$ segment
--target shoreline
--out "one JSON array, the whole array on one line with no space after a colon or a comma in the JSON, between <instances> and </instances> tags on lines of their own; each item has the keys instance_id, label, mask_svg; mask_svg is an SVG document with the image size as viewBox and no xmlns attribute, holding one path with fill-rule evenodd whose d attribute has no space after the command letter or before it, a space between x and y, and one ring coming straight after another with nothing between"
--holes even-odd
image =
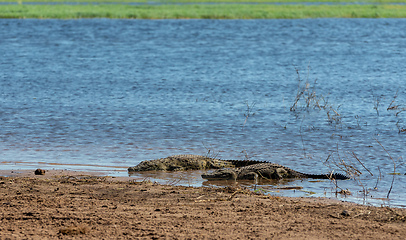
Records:
<instances>
[{"instance_id":1,"label":"shoreline","mask_svg":"<svg viewBox=\"0 0 406 240\"><path fill-rule=\"evenodd\" d=\"M67 177L86 177L101 178L110 179L110 181L136 181L135 177L125 176L110 176L109 174L105 174L109 171L81 171L75 170L55 169L49 170L44 168L45 174L43 175L35 175L35 169L28 170L27 168L22 170L0 170L0 178L28 178L49 179L54 180L64 176Z\"/></svg>"},{"instance_id":2,"label":"shoreline","mask_svg":"<svg viewBox=\"0 0 406 240\"><path fill-rule=\"evenodd\" d=\"M401 209L406 209L405 205L393 203L390 199L376 198L372 197L365 199L355 193L357 192L349 191L348 196L344 193L334 193L333 185L329 190L324 190L324 194L321 192L312 192L308 189L302 187L302 185L292 184L288 182L283 183L277 182L270 183L258 182L258 185L254 185L251 181L247 181L241 180L236 183L227 181L206 181L199 176L205 171L199 170L173 171L158 171L136 172L121 172L103 170L79 169L55 169L39 168L45 170L45 175L35 175L35 168L29 169L25 168L23 169L16 169L0 170L0 177L27 178L55 179L62 176L79 177L87 176L104 178L110 181L123 181L140 182L149 181L155 184L188 187L196 187L215 188L219 189L238 186L245 189L256 193L260 193L268 196L294 198L303 200L312 199L318 199L321 201L334 201L344 203L355 204L363 206L386 207Z\"/></svg>"},{"instance_id":3,"label":"shoreline","mask_svg":"<svg viewBox=\"0 0 406 240\"><path fill-rule=\"evenodd\" d=\"M334 238L353 239L403 239L405 234L406 209L367 206L325 198L309 198L277 197L259 194L243 188L233 187L218 188L202 187L191 187L157 184L150 181L137 181L128 177L119 177L99 176L95 173L58 170L47 171L45 175L34 175L34 170L15 171L11 177L0 177L0 209L1 215L0 238L42 238L79 237L88 239L113 238L131 239L139 237L147 239L167 238L190 239L246 238L315 239L330 239Z\"/></svg>"}]
</instances>

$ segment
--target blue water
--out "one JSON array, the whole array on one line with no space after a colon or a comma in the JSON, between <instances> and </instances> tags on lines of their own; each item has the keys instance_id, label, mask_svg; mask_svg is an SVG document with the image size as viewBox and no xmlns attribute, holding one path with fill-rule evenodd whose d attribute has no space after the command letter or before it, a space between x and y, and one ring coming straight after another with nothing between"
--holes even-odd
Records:
<instances>
[{"instance_id":1,"label":"blue water","mask_svg":"<svg viewBox=\"0 0 406 240\"><path fill-rule=\"evenodd\" d=\"M102 19L82 20L2 20L0 25L0 161L3 170L33 169L38 168L101 171L114 176L127 176L126 168L142 161L177 154L207 154L225 159L241 159L248 158L276 162L303 172L316 173L346 170L339 167L342 162L355 167L362 173L360 180L341 181L338 186L353 192L346 200L404 207L406 175L404 167L406 115L405 63L406 49L406 19L334 19L278 20L115 20ZM283 191L274 194L294 196L334 196L335 186L330 182L297 181L262 185L264 189L280 184L303 186L303 191ZM303 97L291 112L298 90L303 89L307 81L309 85L305 95L325 108L318 109L314 101L307 107ZM193 177L193 185L207 184L195 173L186 173ZM396 163L396 173L389 200L379 200L387 196ZM164 182L172 176L165 175ZM359 191L368 190L366 195Z\"/></svg>"}]
</instances>

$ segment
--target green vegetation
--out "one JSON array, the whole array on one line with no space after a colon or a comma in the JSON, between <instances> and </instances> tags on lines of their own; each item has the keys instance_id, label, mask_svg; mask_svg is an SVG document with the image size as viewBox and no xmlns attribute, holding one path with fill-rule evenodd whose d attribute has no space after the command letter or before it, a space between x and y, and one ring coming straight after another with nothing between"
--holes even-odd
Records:
<instances>
[{"instance_id":1,"label":"green vegetation","mask_svg":"<svg viewBox=\"0 0 406 240\"><path fill-rule=\"evenodd\" d=\"M37 18L46 19L50 18L63 19L92 18L112 18L121 19L125 18L136 19L290 19L313 18L406 18L406 5L397 5L379 4L375 5L337 4L328 4L306 5L295 4L285 5L261 4L179 4L157 4L153 5L145 4L140 5L118 4L104 4L100 2L105 0L98 0L98 4L46 4L42 5L34 4L10 4L0 5L0 18ZM267 1L265 0L256 0L259 1Z\"/></svg>"},{"instance_id":2,"label":"green vegetation","mask_svg":"<svg viewBox=\"0 0 406 240\"><path fill-rule=\"evenodd\" d=\"M374 4L378 3L382 4L384 3L388 4L393 3L406 3L406 0L358 0L360 1L352 0L0 0L0 2L19 3L28 3L33 2L40 3L62 3L66 2L73 3L114 3L118 4L123 3L155 3L162 4L185 3L219 3L217 4L226 3L239 3L243 4L250 3L307 3L311 2L330 3L342 3L367 4L369 3Z\"/></svg>"}]
</instances>

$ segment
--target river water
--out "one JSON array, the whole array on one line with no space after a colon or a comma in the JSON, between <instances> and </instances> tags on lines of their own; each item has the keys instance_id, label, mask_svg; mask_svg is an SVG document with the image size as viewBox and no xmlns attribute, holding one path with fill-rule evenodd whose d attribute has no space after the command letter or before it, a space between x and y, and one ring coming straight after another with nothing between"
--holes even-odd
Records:
<instances>
[{"instance_id":1,"label":"river water","mask_svg":"<svg viewBox=\"0 0 406 240\"><path fill-rule=\"evenodd\" d=\"M143 160L154 159L176 154L197 154L215 156L224 159L254 159L275 162L303 172L320 173L356 168L362 174L353 180L338 182L338 188L330 181L301 180L265 183L257 187L251 183L243 183L248 187L278 195L335 197L335 190L348 189L353 193L349 196L337 195L339 199L377 205L406 206L405 197L406 170L403 160L405 154L406 102L405 76L406 44L406 19L318 19L296 20L114 20L102 19L80 20L11 20L1 19L0 24L0 160L2 170L33 169L37 168L99 171L112 176L128 176L126 168L135 165ZM148 175L152 180L198 186L211 184L204 182L196 171L187 173ZM304 187L300 190L279 190L281 186ZM146 175L137 174L134 179L144 179Z\"/></svg>"}]
</instances>

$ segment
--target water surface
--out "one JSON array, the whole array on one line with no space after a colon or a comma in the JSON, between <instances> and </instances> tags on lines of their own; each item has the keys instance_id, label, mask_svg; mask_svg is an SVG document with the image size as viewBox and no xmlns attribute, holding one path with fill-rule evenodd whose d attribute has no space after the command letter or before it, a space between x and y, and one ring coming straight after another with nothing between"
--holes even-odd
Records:
<instances>
[{"instance_id":1,"label":"water surface","mask_svg":"<svg viewBox=\"0 0 406 240\"><path fill-rule=\"evenodd\" d=\"M405 168L402 164L405 151L405 133L399 131L406 128L405 113L400 110L406 107L404 76L405 71L406 19L329 19L283 20L118 20L97 19L77 20L2 20L0 22L0 142L2 169L60 169L100 171L117 176L127 176L126 168L142 161L177 154L207 154L225 159L255 159L275 162L303 172L322 173L332 170L341 171L333 162L354 166L362 172L361 181L341 181L339 187L351 189L353 196L346 198L352 201L363 201L363 190L370 190L366 196L369 203L405 206ZM280 191L274 194L301 196L331 196L337 187L329 181L318 182L297 180L263 185L263 189L280 184L303 186L303 191ZM290 111L298 92L299 76L301 80L299 90L309 82L308 94L315 92L314 98L326 109L315 108L315 101L307 108L304 100L300 100L294 111ZM386 197L391 185L395 162L397 167L394 184L390 194L390 202L374 199ZM192 185L203 185L203 180L196 174ZM163 181L171 181L167 175Z\"/></svg>"}]
</instances>

